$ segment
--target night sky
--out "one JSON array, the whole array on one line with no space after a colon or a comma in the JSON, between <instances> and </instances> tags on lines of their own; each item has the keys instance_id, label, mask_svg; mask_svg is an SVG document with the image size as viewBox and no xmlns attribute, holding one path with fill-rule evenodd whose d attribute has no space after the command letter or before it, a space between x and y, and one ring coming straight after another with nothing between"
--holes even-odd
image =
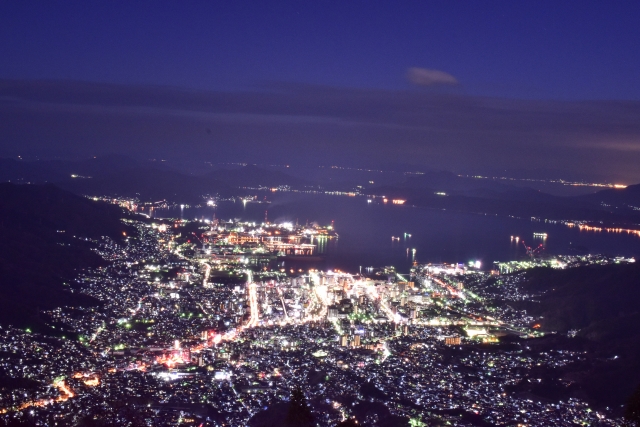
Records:
<instances>
[{"instance_id":1,"label":"night sky","mask_svg":"<svg viewBox=\"0 0 640 427\"><path fill-rule=\"evenodd\" d=\"M186 2L1 2L0 12L0 156L80 156L115 152L138 156L233 161L302 162L308 164L363 164L405 163L468 172L489 168L556 169L631 182L640 181L640 2L528 2L512 1L374 2L370 1Z\"/></svg>"}]
</instances>

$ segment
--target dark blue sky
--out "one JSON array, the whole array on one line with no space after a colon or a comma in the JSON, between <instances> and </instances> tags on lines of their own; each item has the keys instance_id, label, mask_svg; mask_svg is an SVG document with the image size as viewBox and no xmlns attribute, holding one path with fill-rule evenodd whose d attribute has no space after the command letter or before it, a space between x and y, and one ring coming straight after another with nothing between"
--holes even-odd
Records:
<instances>
[{"instance_id":1,"label":"dark blue sky","mask_svg":"<svg viewBox=\"0 0 640 427\"><path fill-rule=\"evenodd\" d=\"M553 177L577 176L634 183L640 180L640 1L360 1L225 1L11 1L0 2L0 156L75 157L114 153L144 158L162 158L189 164L208 162L296 163L302 165L378 166L392 163L467 173L511 169L553 169Z\"/></svg>"},{"instance_id":2,"label":"dark blue sky","mask_svg":"<svg viewBox=\"0 0 640 427\"><path fill-rule=\"evenodd\" d=\"M276 81L364 88L408 89L407 71L411 66L439 70L454 76L460 84L445 91L469 95L545 99L640 99L640 1L474 1L280 1L202 1L172 2L151 1L115 2L108 1L48 2L17 1L0 3L0 78L23 79L60 79L132 84L150 84L213 90L233 90Z\"/></svg>"}]
</instances>

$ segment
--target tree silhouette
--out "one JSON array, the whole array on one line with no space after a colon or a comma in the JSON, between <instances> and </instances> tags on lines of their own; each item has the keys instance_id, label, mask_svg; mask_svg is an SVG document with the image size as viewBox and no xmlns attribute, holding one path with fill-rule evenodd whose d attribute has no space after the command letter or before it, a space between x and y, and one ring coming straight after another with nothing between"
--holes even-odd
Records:
<instances>
[{"instance_id":1,"label":"tree silhouette","mask_svg":"<svg viewBox=\"0 0 640 427\"><path fill-rule=\"evenodd\" d=\"M640 384L630 397L626 405L624 417L629 424L632 425L640 426Z\"/></svg>"},{"instance_id":2,"label":"tree silhouette","mask_svg":"<svg viewBox=\"0 0 640 427\"><path fill-rule=\"evenodd\" d=\"M314 418L308 406L305 395L300 387L296 386L292 392L289 404L289 408L285 422L285 427L314 427L315 425Z\"/></svg>"},{"instance_id":3,"label":"tree silhouette","mask_svg":"<svg viewBox=\"0 0 640 427\"><path fill-rule=\"evenodd\" d=\"M106 407L100 406L95 408L87 415L81 418L75 425L79 427L147 427L143 414L138 411L135 407L125 400L108 400Z\"/></svg>"},{"instance_id":4,"label":"tree silhouette","mask_svg":"<svg viewBox=\"0 0 640 427\"><path fill-rule=\"evenodd\" d=\"M350 418L337 424L336 427L359 427L359 425L355 419L354 418Z\"/></svg>"},{"instance_id":5,"label":"tree silhouette","mask_svg":"<svg viewBox=\"0 0 640 427\"><path fill-rule=\"evenodd\" d=\"M26 420L20 420L12 419L14 420L5 421L6 424L0 424L1 425L8 427L28 427L35 426L35 423L31 422L29 422Z\"/></svg>"}]
</instances>

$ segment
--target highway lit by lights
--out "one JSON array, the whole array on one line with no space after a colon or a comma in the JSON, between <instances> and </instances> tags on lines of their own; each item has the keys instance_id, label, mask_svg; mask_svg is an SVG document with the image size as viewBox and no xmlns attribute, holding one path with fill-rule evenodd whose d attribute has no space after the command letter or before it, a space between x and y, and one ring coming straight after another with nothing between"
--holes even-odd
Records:
<instances>
[{"instance_id":1,"label":"highway lit by lights","mask_svg":"<svg viewBox=\"0 0 640 427\"><path fill-rule=\"evenodd\" d=\"M311 303L314 305L310 305L307 315L305 318L306 321L310 321L319 320L325 318L328 310L329 301L328 298L328 290L327 286L323 285L316 285L313 289L312 298Z\"/></svg>"},{"instance_id":2,"label":"highway lit by lights","mask_svg":"<svg viewBox=\"0 0 640 427\"><path fill-rule=\"evenodd\" d=\"M462 299L466 299L463 292L454 288L450 285L439 279L433 276L430 276L430 279L448 291L452 296L462 298Z\"/></svg>"},{"instance_id":3,"label":"highway lit by lights","mask_svg":"<svg viewBox=\"0 0 640 427\"><path fill-rule=\"evenodd\" d=\"M42 399L35 401L31 401L23 403L17 407L13 408L6 408L0 409L0 414L4 414L10 411L21 411L28 408L33 406L42 407L50 405L56 403L64 402L76 396L71 388L66 384L64 380L58 380L53 383L53 387L57 388L60 394L57 398L53 399Z\"/></svg>"},{"instance_id":4,"label":"highway lit by lights","mask_svg":"<svg viewBox=\"0 0 640 427\"><path fill-rule=\"evenodd\" d=\"M247 327L254 327L258 326L259 322L259 311L257 293L256 289L257 285L253 282L247 282L247 288L248 292L250 313L250 318Z\"/></svg>"},{"instance_id":5,"label":"highway lit by lights","mask_svg":"<svg viewBox=\"0 0 640 427\"><path fill-rule=\"evenodd\" d=\"M202 284L204 288L207 284L210 276L211 269L211 266L207 263L202 262L205 267L205 271L202 283Z\"/></svg>"}]
</instances>

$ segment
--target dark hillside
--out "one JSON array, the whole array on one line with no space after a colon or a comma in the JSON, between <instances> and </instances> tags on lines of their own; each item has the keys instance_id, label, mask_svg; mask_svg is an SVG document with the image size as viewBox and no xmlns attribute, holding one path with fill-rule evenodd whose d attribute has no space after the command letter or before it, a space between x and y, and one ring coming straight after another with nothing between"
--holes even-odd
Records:
<instances>
[{"instance_id":1,"label":"dark hillside","mask_svg":"<svg viewBox=\"0 0 640 427\"><path fill-rule=\"evenodd\" d=\"M184 173L168 167L161 162L141 162L122 156L103 156L80 161L23 161L0 158L0 182L28 183L35 184L51 183L79 195L136 197L146 202L166 200L171 202L197 204L203 202L203 196L217 194L223 197L236 196L244 194L242 187L276 187L285 185L300 189L314 186L314 183L282 172L263 169L253 165L215 170L203 175Z\"/></svg>"},{"instance_id":2,"label":"dark hillside","mask_svg":"<svg viewBox=\"0 0 640 427\"><path fill-rule=\"evenodd\" d=\"M548 219L569 220L603 221L609 224L627 224L627 226L640 222L640 216L636 213L621 213L604 210L599 205L582 202L573 199L547 195L531 190L526 189L505 193L489 193L485 191L480 192L478 197L454 194L443 196L431 193L410 197L407 202L418 206L439 209L445 209L466 212L494 214L502 216L509 215L524 218L536 217Z\"/></svg>"},{"instance_id":3,"label":"dark hillside","mask_svg":"<svg viewBox=\"0 0 640 427\"><path fill-rule=\"evenodd\" d=\"M580 196L580 199L586 200L597 203L603 203L618 207L623 207L627 206L636 207L640 207L640 184L631 185L623 189L609 189L600 191L596 193L582 196Z\"/></svg>"},{"instance_id":4,"label":"dark hillside","mask_svg":"<svg viewBox=\"0 0 640 427\"><path fill-rule=\"evenodd\" d=\"M577 330L577 338L568 339L576 344L583 343L587 346L588 352L584 363L580 365L569 365L565 368L548 374L556 378L563 378L580 390L594 404L599 407L620 408L640 382L640 303L640 265L636 263L601 266L587 266L563 270L535 269L529 272L525 288L534 293L545 292L538 303L524 303L523 307L532 314L544 317L540 320L543 330L559 332L558 340L570 329Z\"/></svg>"},{"instance_id":5,"label":"dark hillside","mask_svg":"<svg viewBox=\"0 0 640 427\"><path fill-rule=\"evenodd\" d=\"M530 271L525 286L531 292L546 292L541 298L541 304L531 304L528 308L539 315L544 316L542 323L544 329L564 331L594 327L601 322L609 322L640 313L640 263L598 266L589 266L560 270L541 268Z\"/></svg>"},{"instance_id":6,"label":"dark hillside","mask_svg":"<svg viewBox=\"0 0 640 427\"><path fill-rule=\"evenodd\" d=\"M283 185L287 185L296 188L302 188L306 186L315 186L313 182L298 178L283 172L263 169L253 165L248 165L240 168L230 169L223 169L211 172L204 176L210 179L221 181L233 187L256 187L260 186L269 187L275 187Z\"/></svg>"},{"instance_id":7,"label":"dark hillside","mask_svg":"<svg viewBox=\"0 0 640 427\"><path fill-rule=\"evenodd\" d=\"M209 177L185 175L175 171L145 168L127 170L116 173L97 176L91 179L76 179L58 183L63 188L76 194L117 196L128 197L137 197L144 201L155 201L166 200L179 203L190 203L195 204L204 202L202 195L208 195L219 194L225 197L235 195L236 191L230 186L225 183Z\"/></svg>"},{"instance_id":8,"label":"dark hillside","mask_svg":"<svg viewBox=\"0 0 640 427\"><path fill-rule=\"evenodd\" d=\"M99 238L105 235L117 240L122 238L124 232L131 233L130 229L119 220L124 215L120 208L84 198L59 189L52 185L19 185L4 183L0 185L0 282L0 323L34 327L39 326L38 310L56 307L60 305L89 304L96 301L82 295L70 293L63 283L71 278L78 268L100 265L102 259L90 251L90 244L75 237Z\"/></svg>"},{"instance_id":9,"label":"dark hillside","mask_svg":"<svg viewBox=\"0 0 640 427\"><path fill-rule=\"evenodd\" d=\"M111 155L91 158L79 161L59 160L45 160L27 161L4 158L0 158L0 182L9 181L23 183L35 183L58 182L69 180L72 174L88 177L118 173L127 170L142 167L141 163L124 156ZM151 168L164 169L161 163L153 162L145 162L145 166Z\"/></svg>"}]
</instances>

